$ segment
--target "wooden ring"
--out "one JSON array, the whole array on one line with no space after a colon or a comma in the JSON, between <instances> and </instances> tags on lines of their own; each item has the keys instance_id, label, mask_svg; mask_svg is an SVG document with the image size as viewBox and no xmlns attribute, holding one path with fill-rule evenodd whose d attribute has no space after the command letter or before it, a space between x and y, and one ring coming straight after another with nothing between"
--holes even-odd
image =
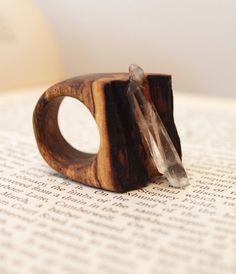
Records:
<instances>
[{"instance_id":1,"label":"wooden ring","mask_svg":"<svg viewBox=\"0 0 236 274\"><path fill-rule=\"evenodd\" d=\"M62 174L76 181L92 186L112 191L121 192L141 187L145 185L153 176L159 174L154 168L150 155L146 152L144 143L130 111L125 93L127 89L129 75L125 73L117 74L95 74L82 76L70 79L57 84L49 88L40 98L34 110L33 119L34 132L39 150L42 156L51 167ZM73 97L83 103L89 110L93 116L97 124L100 136L100 146L97 154L91 154L82 152L75 149L65 140L60 131L58 123L58 113L61 102L65 96ZM152 100L158 111L180 155L181 151L179 139L175 126L173 118L173 108L171 84L171 78L167 75L148 75L145 90L145 96Z\"/></svg>"}]
</instances>

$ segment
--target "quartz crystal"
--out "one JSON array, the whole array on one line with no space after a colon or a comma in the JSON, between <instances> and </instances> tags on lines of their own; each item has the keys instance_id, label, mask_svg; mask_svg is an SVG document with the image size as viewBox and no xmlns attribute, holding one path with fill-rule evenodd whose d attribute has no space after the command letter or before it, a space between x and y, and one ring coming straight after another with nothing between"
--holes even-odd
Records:
<instances>
[{"instance_id":1,"label":"quartz crystal","mask_svg":"<svg viewBox=\"0 0 236 274\"><path fill-rule=\"evenodd\" d=\"M162 122L160 117L155 108L146 98L143 93L143 84L145 77L143 70L139 66L132 64L129 68L130 81L129 82L127 94L129 102L139 129L146 142L147 146L149 150L154 163L159 172L163 174L166 178L171 186L176 187L186 187L189 183L187 175L180 158L173 144L165 127Z\"/></svg>"}]
</instances>

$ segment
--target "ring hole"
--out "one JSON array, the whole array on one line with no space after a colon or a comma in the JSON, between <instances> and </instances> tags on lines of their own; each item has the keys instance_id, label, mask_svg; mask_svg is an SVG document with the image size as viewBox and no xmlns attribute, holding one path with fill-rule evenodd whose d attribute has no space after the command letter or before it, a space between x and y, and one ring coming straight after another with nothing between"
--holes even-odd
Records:
<instances>
[{"instance_id":1,"label":"ring hole","mask_svg":"<svg viewBox=\"0 0 236 274\"><path fill-rule=\"evenodd\" d=\"M77 150L89 153L97 153L99 148L100 140L99 132L95 121L92 115L86 106L78 100L71 97L65 97L60 106L58 116L58 122L60 130L63 136L69 144Z\"/></svg>"}]
</instances>

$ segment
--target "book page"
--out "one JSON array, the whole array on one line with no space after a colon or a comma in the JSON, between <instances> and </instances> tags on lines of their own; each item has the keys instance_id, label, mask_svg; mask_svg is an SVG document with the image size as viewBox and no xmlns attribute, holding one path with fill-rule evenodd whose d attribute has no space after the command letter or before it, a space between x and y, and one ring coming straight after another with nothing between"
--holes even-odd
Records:
<instances>
[{"instance_id":1,"label":"book page","mask_svg":"<svg viewBox=\"0 0 236 274\"><path fill-rule=\"evenodd\" d=\"M164 179L150 183L147 187L121 194L109 192L89 187L72 181L62 176L53 170L44 162L37 149L32 130L32 113L37 100L45 88L41 88L33 93L22 93L15 96L1 96L0 103L1 116L0 123L0 273L7 274L81 273L138 273L163 274L178 273L182 274L215 273L236 274L236 132L235 128L236 112L236 101L175 94L175 119L182 143L184 164L189 175L191 185L185 189L176 189L168 186ZM91 137L86 115L80 119L84 120L84 132ZM68 133L72 135L76 126L68 121L66 125ZM68 113L73 113L77 104L68 106ZM88 145L94 150L93 138L89 137ZM83 140L78 140L78 147L85 145ZM71 138L79 139L79 135Z\"/></svg>"},{"instance_id":2,"label":"book page","mask_svg":"<svg viewBox=\"0 0 236 274\"><path fill-rule=\"evenodd\" d=\"M62 77L62 66L58 46L46 21L41 14L38 7L33 0L27 0L21 1L15 0L7 1L5 0L0 2L0 58L1 62L0 69L0 92L15 88L31 86L35 86L41 84L56 81Z\"/></svg>"}]
</instances>

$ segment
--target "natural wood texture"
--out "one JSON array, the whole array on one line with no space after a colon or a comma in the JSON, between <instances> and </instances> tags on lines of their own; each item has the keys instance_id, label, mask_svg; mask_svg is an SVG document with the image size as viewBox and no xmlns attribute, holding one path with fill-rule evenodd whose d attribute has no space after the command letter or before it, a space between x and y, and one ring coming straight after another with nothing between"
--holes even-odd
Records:
<instances>
[{"instance_id":1,"label":"natural wood texture","mask_svg":"<svg viewBox=\"0 0 236 274\"><path fill-rule=\"evenodd\" d=\"M151 158L145 147L145 143L142 139L128 103L128 100L126 95L129 75L124 73L116 74L95 74L82 76L70 79L57 84L49 88L41 97L36 106L33 117L33 122L35 135L39 150L43 157L51 167L68 177L76 181L92 186L118 192L121 192L145 186L152 177L158 174L154 166ZM85 104L95 119L97 124L100 136L100 146L98 154L90 154L79 151L73 148L63 137L59 129L57 118L60 105L65 96L73 97ZM180 156L181 152L180 142L174 122L173 115L173 101L171 85L171 76L167 75L146 75L146 82L144 90L145 96L153 102Z\"/></svg>"}]
</instances>

